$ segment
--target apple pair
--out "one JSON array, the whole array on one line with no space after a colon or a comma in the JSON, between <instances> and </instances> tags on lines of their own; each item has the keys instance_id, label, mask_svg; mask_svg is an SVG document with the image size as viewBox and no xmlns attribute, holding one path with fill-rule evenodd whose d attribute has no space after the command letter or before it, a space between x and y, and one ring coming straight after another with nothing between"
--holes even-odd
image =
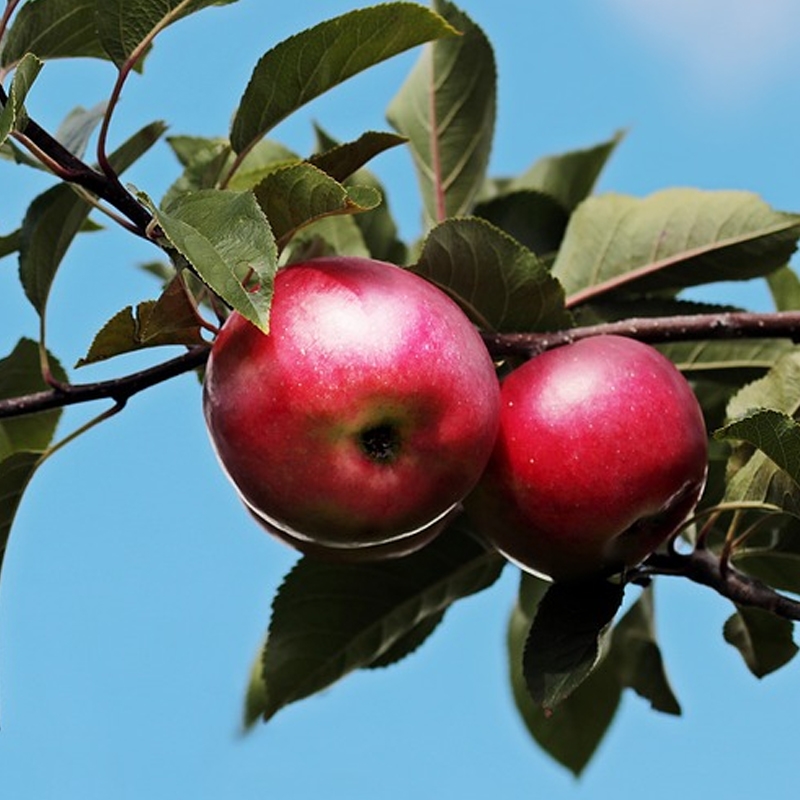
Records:
<instances>
[{"instance_id":1,"label":"apple pair","mask_svg":"<svg viewBox=\"0 0 800 800\"><path fill-rule=\"evenodd\" d=\"M341 560L361 560L404 555L430 542L463 501L477 528L519 565L561 579L637 563L674 531L694 507L703 485L706 467L705 426L696 399L680 372L653 348L621 337L598 337L548 352L515 369L500 385L482 338L460 308L435 286L405 269L373 260L341 257L314 260L279 270L267 336L234 312L225 323L213 345L204 385L204 413L218 458L251 513L267 530L304 553Z\"/></svg>"}]
</instances>

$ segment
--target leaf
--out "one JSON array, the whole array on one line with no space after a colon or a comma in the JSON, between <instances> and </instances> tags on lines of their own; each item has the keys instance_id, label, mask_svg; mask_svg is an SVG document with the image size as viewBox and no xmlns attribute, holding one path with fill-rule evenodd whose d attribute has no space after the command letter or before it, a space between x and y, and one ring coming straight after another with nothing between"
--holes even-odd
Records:
<instances>
[{"instance_id":1,"label":"leaf","mask_svg":"<svg viewBox=\"0 0 800 800\"><path fill-rule=\"evenodd\" d=\"M667 345L659 345L658 349L673 361L679 369L693 379L705 378L734 383L743 383L739 376L750 376L750 381L775 366L781 358L793 349L792 343L786 339L738 339L722 341L714 340L672 343Z\"/></svg>"},{"instance_id":2,"label":"leaf","mask_svg":"<svg viewBox=\"0 0 800 800\"><path fill-rule=\"evenodd\" d=\"M569 220L569 215L560 202L549 195L530 190L523 190L504 194L476 206L474 212L476 216L485 219L503 230L529 249L541 257L553 258L560 246Z\"/></svg>"},{"instance_id":3,"label":"leaf","mask_svg":"<svg viewBox=\"0 0 800 800\"><path fill-rule=\"evenodd\" d=\"M399 642L416 644L420 632L457 600L485 589L499 577L504 561L494 552L487 549L456 524L427 547L405 558L365 564L330 564L303 557L289 574L274 600L270 627L263 655L263 686L260 713L267 720L284 706L322 690L355 669L382 663L389 654L398 655Z\"/></svg>"},{"instance_id":4,"label":"leaf","mask_svg":"<svg viewBox=\"0 0 800 800\"><path fill-rule=\"evenodd\" d=\"M572 212L585 199L590 195L601 172L623 137L621 131L607 141L590 148L572 151L562 154L541 158L529 169L511 182L508 188L508 192L531 191L547 195L555 199L565 211Z\"/></svg>"},{"instance_id":5,"label":"leaf","mask_svg":"<svg viewBox=\"0 0 800 800\"><path fill-rule=\"evenodd\" d=\"M93 132L104 117L107 106L107 102L102 102L91 108L87 109L79 106L72 110L63 121L56 133L56 139L73 154L80 158L84 156L88 142Z\"/></svg>"},{"instance_id":6,"label":"leaf","mask_svg":"<svg viewBox=\"0 0 800 800\"><path fill-rule=\"evenodd\" d=\"M20 235L20 278L27 297L40 315L44 314L50 290L58 268L74 237L84 228L91 206L66 184L59 184L46 191L35 199L26 212ZM147 151L158 139L165 129L164 123L156 122L142 128L109 157L112 166L121 173Z\"/></svg>"},{"instance_id":7,"label":"leaf","mask_svg":"<svg viewBox=\"0 0 800 800\"><path fill-rule=\"evenodd\" d=\"M587 198L572 215L552 272L564 285L569 305L576 305L611 291L644 292L672 290L719 281L742 280L765 275L786 264L795 249L800 231L800 217L773 210L757 196L746 192L704 191L693 189L667 189L643 199L612 194Z\"/></svg>"},{"instance_id":8,"label":"leaf","mask_svg":"<svg viewBox=\"0 0 800 800\"><path fill-rule=\"evenodd\" d=\"M433 633L445 617L445 610L436 614L427 617L400 639L390 648L366 667L370 669L383 668L393 665L416 651Z\"/></svg>"},{"instance_id":9,"label":"leaf","mask_svg":"<svg viewBox=\"0 0 800 800\"><path fill-rule=\"evenodd\" d=\"M180 196L166 209L154 209L154 215L169 241L194 268L201 279L222 299L263 331L267 333L273 280L277 265L277 249L269 224L251 192L238 192L227 190L202 190ZM251 292L242 284L251 274L256 285Z\"/></svg>"},{"instance_id":10,"label":"leaf","mask_svg":"<svg viewBox=\"0 0 800 800\"><path fill-rule=\"evenodd\" d=\"M426 227L469 212L484 182L493 139L496 113L496 66L491 44L481 29L466 15L446 0L435 0L434 8L442 13L452 25L462 32L462 37L442 39L426 47L422 55L387 110L387 117L393 127L409 139L424 204Z\"/></svg>"},{"instance_id":11,"label":"leaf","mask_svg":"<svg viewBox=\"0 0 800 800\"><path fill-rule=\"evenodd\" d=\"M445 222L433 229L425 240L419 260L413 270L441 286L457 297L480 324L497 331L528 331L557 329L571 326L571 317L564 307L564 295L560 286L537 256L488 222L475 218L465 218Z\"/></svg>"},{"instance_id":12,"label":"leaf","mask_svg":"<svg viewBox=\"0 0 800 800\"><path fill-rule=\"evenodd\" d=\"M282 261L285 256L287 264L312 258L333 255L343 255L359 257L367 257L371 255L355 217L348 215L335 215L321 218L299 229L292 238L282 254Z\"/></svg>"},{"instance_id":13,"label":"leaf","mask_svg":"<svg viewBox=\"0 0 800 800\"><path fill-rule=\"evenodd\" d=\"M20 7L0 52L0 66L7 68L16 63L29 51L43 60L74 57L107 58L95 26L95 12L96 0L30 0Z\"/></svg>"},{"instance_id":14,"label":"leaf","mask_svg":"<svg viewBox=\"0 0 800 800\"><path fill-rule=\"evenodd\" d=\"M15 71L8 94L8 100L0 110L0 145L3 144L12 131L21 129L25 126L26 116L24 109L24 102L28 92L44 64L39 59L32 55L28 54L21 61Z\"/></svg>"},{"instance_id":15,"label":"leaf","mask_svg":"<svg viewBox=\"0 0 800 800\"><path fill-rule=\"evenodd\" d=\"M751 672L758 678L762 678L788 663L798 653L798 648L793 639L793 623L762 609L737 606L737 612L726 621L723 630L725 641L737 648Z\"/></svg>"},{"instance_id":16,"label":"leaf","mask_svg":"<svg viewBox=\"0 0 800 800\"><path fill-rule=\"evenodd\" d=\"M714 435L717 439L746 441L766 454L778 466L789 474L795 482L800 483L800 425L789 416L773 409L759 409L740 417L717 430Z\"/></svg>"},{"instance_id":17,"label":"leaf","mask_svg":"<svg viewBox=\"0 0 800 800\"><path fill-rule=\"evenodd\" d=\"M667 714L680 715L681 709L667 678L661 653L656 638L652 588L647 588L614 628L609 658L613 658L621 685L632 688L637 694L650 702L653 709Z\"/></svg>"},{"instance_id":18,"label":"leaf","mask_svg":"<svg viewBox=\"0 0 800 800\"><path fill-rule=\"evenodd\" d=\"M196 310L182 285L182 278L176 276L168 285L158 300L139 303L135 310L130 306L119 312L103 327L94 339L87 355L76 363L77 368L122 354L150 347L169 345L197 346L205 344Z\"/></svg>"},{"instance_id":19,"label":"leaf","mask_svg":"<svg viewBox=\"0 0 800 800\"><path fill-rule=\"evenodd\" d=\"M353 187L348 189L315 166L308 163L300 163L276 169L254 188L254 194L268 220L279 245L286 243L296 230L317 219L338 214L356 214L375 208L380 204L380 195L376 190L366 187Z\"/></svg>"},{"instance_id":20,"label":"leaf","mask_svg":"<svg viewBox=\"0 0 800 800\"><path fill-rule=\"evenodd\" d=\"M524 677L533 701L546 710L554 709L574 692L600 662L602 655L602 646L610 625L623 599L624 589L622 585L599 578L577 583L553 584L540 603L526 642L522 665Z\"/></svg>"},{"instance_id":21,"label":"leaf","mask_svg":"<svg viewBox=\"0 0 800 800\"><path fill-rule=\"evenodd\" d=\"M228 5L236 0L95 0L94 24L101 44L110 59L121 69L140 47L148 42L159 32L179 19L212 5Z\"/></svg>"},{"instance_id":22,"label":"leaf","mask_svg":"<svg viewBox=\"0 0 800 800\"><path fill-rule=\"evenodd\" d=\"M23 338L17 344L11 353L0 361L0 400L25 396L49 388L42 377L42 370L39 347L35 341ZM49 446L61 415L60 408L39 413L0 419L0 458L4 458L15 451L29 451L42 452ZM66 382L67 376L60 364L52 355L48 355L48 361L53 376L58 380Z\"/></svg>"},{"instance_id":23,"label":"leaf","mask_svg":"<svg viewBox=\"0 0 800 800\"><path fill-rule=\"evenodd\" d=\"M791 267L785 266L767 275L767 281L777 311L790 311L800 309L800 279Z\"/></svg>"},{"instance_id":24,"label":"leaf","mask_svg":"<svg viewBox=\"0 0 800 800\"><path fill-rule=\"evenodd\" d=\"M327 151L314 156L309 159L310 163L322 170L335 180L342 182L353 175L374 157L387 150L406 143L406 138L392 133L370 131L365 133L355 141L336 145Z\"/></svg>"},{"instance_id":25,"label":"leaf","mask_svg":"<svg viewBox=\"0 0 800 800\"><path fill-rule=\"evenodd\" d=\"M7 235L0 236L0 259L13 253L18 251L20 247L20 230L18 229Z\"/></svg>"},{"instance_id":26,"label":"leaf","mask_svg":"<svg viewBox=\"0 0 800 800\"><path fill-rule=\"evenodd\" d=\"M522 719L533 738L545 752L577 776L582 772L591 759L613 720L620 702L622 692L613 663L607 659L603 660L574 691L551 712L547 712L531 698L522 670L523 654L530 627L531 616L518 604L511 615L508 631L508 649L511 685L515 702Z\"/></svg>"},{"instance_id":27,"label":"leaf","mask_svg":"<svg viewBox=\"0 0 800 800\"><path fill-rule=\"evenodd\" d=\"M298 108L356 74L395 55L432 39L456 33L442 18L415 3L394 2L354 11L319 24L280 43L263 55L255 67L233 120L230 139L235 153L243 154L277 124Z\"/></svg>"},{"instance_id":28,"label":"leaf","mask_svg":"<svg viewBox=\"0 0 800 800\"><path fill-rule=\"evenodd\" d=\"M4 557L12 524L20 503L23 494L35 472L43 459L43 453L33 451L19 450L0 460L0 569Z\"/></svg>"},{"instance_id":29,"label":"leaf","mask_svg":"<svg viewBox=\"0 0 800 800\"><path fill-rule=\"evenodd\" d=\"M778 590L800 594L800 522L794 517L774 515L764 521L756 532L747 538L746 542L736 547L732 555L732 561L738 569Z\"/></svg>"}]
</instances>

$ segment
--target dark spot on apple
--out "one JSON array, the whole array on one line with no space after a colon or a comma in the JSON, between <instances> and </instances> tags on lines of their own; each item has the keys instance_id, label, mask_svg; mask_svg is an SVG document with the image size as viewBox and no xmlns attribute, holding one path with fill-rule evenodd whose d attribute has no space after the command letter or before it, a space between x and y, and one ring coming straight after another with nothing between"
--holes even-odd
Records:
<instances>
[{"instance_id":1,"label":"dark spot on apple","mask_svg":"<svg viewBox=\"0 0 800 800\"><path fill-rule=\"evenodd\" d=\"M401 439L397 427L391 423L382 423L365 429L359 433L359 445L369 459L379 463L390 463L397 458L401 444Z\"/></svg>"}]
</instances>

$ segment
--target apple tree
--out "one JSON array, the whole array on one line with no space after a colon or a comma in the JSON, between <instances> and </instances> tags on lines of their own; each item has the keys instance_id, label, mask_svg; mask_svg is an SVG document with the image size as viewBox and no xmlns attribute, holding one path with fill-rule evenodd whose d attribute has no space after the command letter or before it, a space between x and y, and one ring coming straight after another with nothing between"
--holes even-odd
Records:
<instances>
[{"instance_id":1,"label":"apple tree","mask_svg":"<svg viewBox=\"0 0 800 800\"><path fill-rule=\"evenodd\" d=\"M449 0L434 0L432 9L404 1L350 11L269 46L231 108L231 126L216 137L166 134L165 123L146 120L133 136L118 142L113 123L127 82L147 80L145 64L162 31L188 16L235 0L7 0L0 19L0 155L22 170L44 171L53 184L32 200L16 228L0 231L0 259L18 261L21 290L39 317L38 333L21 332L15 347L0 360L0 555L4 551L26 488L43 462L153 386L190 371L204 377L234 319L246 340L212 390L223 395L234 374L279 340L288 373L313 375L341 327L358 329L341 360L360 367L304 389L298 382L262 420L239 395L220 404L222 417L240 413L238 452L270 442L271 456L289 455L309 424L311 396L343 396L372 368L363 351L384 345L387 318L416 302L417 291L385 290L380 313L366 328L352 310L293 349L302 330L293 322L309 304L306 289L284 290L282 280L303 265L381 263L455 307L479 349L450 353L440 338L394 351L392 372L380 385L402 386L413 372L435 378L461 358L468 382L435 390L453 401L435 420L440 432L466 404L499 390L508 375L535 374L582 342L593 342L579 368L584 377L613 360L603 343L638 340L687 387L674 418L659 392L667 379L637 372L639 355L616 356L628 381L557 379L527 411L502 424L492 400L483 444L451 460L469 475L417 528L412 546L377 537L358 542L341 503L303 532L304 499L289 492L330 470L335 484L350 462L329 463L330 449L309 445L301 459L271 462L260 476L238 467L234 482L256 477L253 498L281 475L280 496L294 520L290 531L245 496L255 522L301 552L274 599L271 618L243 706L248 727L350 674L399 662L423 645L458 600L489 589L505 569L519 571L519 593L507 626L509 673L519 713L540 747L576 774L586 766L614 716L624 689L631 689L664 714L680 714L655 635L654 581L681 579L701 584L731 606L723 635L758 678L782 667L796 655L792 622L800 618L800 351L800 282L788 264L800 237L800 215L775 210L750 192L665 189L646 197L594 193L595 182L623 136L559 155L531 154L531 167L518 175L487 174L496 110L496 71L491 43L478 25ZM152 300L133 299L98 331L79 362L67 370L47 327L50 292L66 252L78 238L111 225L151 246ZM305 104L386 58L419 47L419 59L386 110L389 129L341 143L319 128L314 153L300 153L269 136L275 126ZM27 96L46 60L98 58L113 63L116 77L103 107L74 110L54 132L41 126ZM546 402L560 415L536 457L537 477L526 483L512 463L504 480L537 495L537 514L554 520L548 545L538 518L507 516L518 496L501 492L483 514L484 469L505 455L495 432L522 447L522 461L535 461L523 429ZM419 241L402 241L371 160L391 148L408 148L416 170L424 232ZM691 301L685 291L706 283L766 280L776 308L770 313ZM416 505L449 456L439 445L415 452L415 467L384 483L381 509L400 499ZM358 442L384 476L404 435L395 407L360 430ZM124 172L158 146L174 154L174 180L163 198L125 183ZM99 381L82 381L81 368L141 349L153 353L150 367ZM104 411L74 429L61 429L63 408L105 400ZM673 445L681 454L675 486L652 500ZM559 547L559 563L582 565L561 575L537 566L546 548ZM629 512L626 491L641 484L648 508ZM240 395L261 387L256 372L240 382ZM491 381L471 380L477 362L488 364ZM605 557L631 541L635 557ZM602 463L595 445L598 429L607 438ZM269 362L261 376L277 377L278 360ZM509 560L502 552L538 554Z\"/></svg>"}]
</instances>

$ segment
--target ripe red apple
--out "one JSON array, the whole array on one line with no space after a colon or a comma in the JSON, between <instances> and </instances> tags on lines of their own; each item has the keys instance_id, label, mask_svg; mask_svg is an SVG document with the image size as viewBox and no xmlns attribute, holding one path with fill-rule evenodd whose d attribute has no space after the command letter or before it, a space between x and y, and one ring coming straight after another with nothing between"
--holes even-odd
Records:
<instances>
[{"instance_id":1,"label":"ripe red apple","mask_svg":"<svg viewBox=\"0 0 800 800\"><path fill-rule=\"evenodd\" d=\"M495 449L479 486L467 502L468 512L501 552L525 569L559 580L578 578L592 573L615 572L640 562L678 528L695 506L704 486L707 468L707 436L702 412L691 388L677 368L654 348L631 339L615 336L598 336L548 351L514 370L502 382L500 428Z\"/></svg>"},{"instance_id":2,"label":"ripe red apple","mask_svg":"<svg viewBox=\"0 0 800 800\"><path fill-rule=\"evenodd\" d=\"M425 534L429 526L448 513L474 487L489 457L498 428L499 386L491 359L478 332L455 303L431 283L400 267L368 259L331 257L288 266L276 275L269 336L235 313L225 322L212 347L204 384L204 411L211 439L223 467L249 508L260 518L291 537L329 548L371 547Z\"/></svg>"}]
</instances>

